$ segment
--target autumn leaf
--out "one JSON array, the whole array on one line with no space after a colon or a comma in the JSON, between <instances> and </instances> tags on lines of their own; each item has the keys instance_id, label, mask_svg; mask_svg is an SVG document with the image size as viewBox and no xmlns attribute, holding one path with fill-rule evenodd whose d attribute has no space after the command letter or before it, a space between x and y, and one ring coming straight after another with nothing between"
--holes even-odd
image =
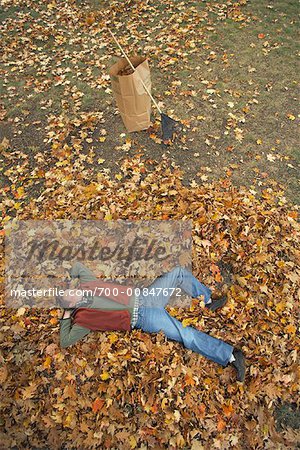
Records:
<instances>
[{"instance_id":1,"label":"autumn leaf","mask_svg":"<svg viewBox=\"0 0 300 450\"><path fill-rule=\"evenodd\" d=\"M44 370L45 369L46 369L50 368L51 364L52 361L51 356L47 356L43 363Z\"/></svg>"},{"instance_id":2,"label":"autumn leaf","mask_svg":"<svg viewBox=\"0 0 300 450\"><path fill-rule=\"evenodd\" d=\"M285 331L289 334L290 334L294 335L296 332L296 327L294 325L290 324L287 327L286 325Z\"/></svg>"},{"instance_id":3,"label":"autumn leaf","mask_svg":"<svg viewBox=\"0 0 300 450\"><path fill-rule=\"evenodd\" d=\"M118 335L114 333L110 333L108 337L110 342L113 344L114 343L118 341Z\"/></svg>"},{"instance_id":4,"label":"autumn leaf","mask_svg":"<svg viewBox=\"0 0 300 450\"><path fill-rule=\"evenodd\" d=\"M206 409L206 405L203 403L201 403L198 409L199 413L198 414L199 418L203 419L205 417Z\"/></svg>"},{"instance_id":5,"label":"autumn leaf","mask_svg":"<svg viewBox=\"0 0 300 450\"><path fill-rule=\"evenodd\" d=\"M17 314L15 315L19 316L23 316L25 314L26 310L24 307L22 307L17 310Z\"/></svg>"},{"instance_id":6,"label":"autumn leaf","mask_svg":"<svg viewBox=\"0 0 300 450\"><path fill-rule=\"evenodd\" d=\"M226 422L224 420L220 419L219 418L217 425L217 430L220 432L224 431L224 430L226 427Z\"/></svg>"},{"instance_id":7,"label":"autumn leaf","mask_svg":"<svg viewBox=\"0 0 300 450\"><path fill-rule=\"evenodd\" d=\"M96 413L102 408L105 403L105 401L104 400L97 397L93 403L92 408L93 412Z\"/></svg>"},{"instance_id":8,"label":"autumn leaf","mask_svg":"<svg viewBox=\"0 0 300 450\"><path fill-rule=\"evenodd\" d=\"M131 435L133 436L130 436L129 440L130 448L133 449L137 447L137 441L135 437L136 436Z\"/></svg>"},{"instance_id":9,"label":"autumn leaf","mask_svg":"<svg viewBox=\"0 0 300 450\"><path fill-rule=\"evenodd\" d=\"M8 376L8 369L6 365L2 365L1 367L0 365L0 383L4 383L6 380Z\"/></svg>"},{"instance_id":10,"label":"autumn leaf","mask_svg":"<svg viewBox=\"0 0 300 450\"><path fill-rule=\"evenodd\" d=\"M110 376L108 372L103 372L100 376L101 380L105 381L109 379L110 377Z\"/></svg>"},{"instance_id":11,"label":"autumn leaf","mask_svg":"<svg viewBox=\"0 0 300 450\"><path fill-rule=\"evenodd\" d=\"M37 389L37 387L35 383L30 383L30 385L23 389L22 392L22 396L25 401L25 399L29 399L33 397Z\"/></svg>"},{"instance_id":12,"label":"autumn leaf","mask_svg":"<svg viewBox=\"0 0 300 450\"><path fill-rule=\"evenodd\" d=\"M197 320L199 319L196 318L191 318L187 319L183 319L182 321L183 327L186 327L192 325L192 324L195 325L197 324Z\"/></svg>"},{"instance_id":13,"label":"autumn leaf","mask_svg":"<svg viewBox=\"0 0 300 450\"><path fill-rule=\"evenodd\" d=\"M229 405L223 405L223 408L222 406L225 415L226 417L230 417L232 415L233 411L233 407L230 403Z\"/></svg>"}]
</instances>

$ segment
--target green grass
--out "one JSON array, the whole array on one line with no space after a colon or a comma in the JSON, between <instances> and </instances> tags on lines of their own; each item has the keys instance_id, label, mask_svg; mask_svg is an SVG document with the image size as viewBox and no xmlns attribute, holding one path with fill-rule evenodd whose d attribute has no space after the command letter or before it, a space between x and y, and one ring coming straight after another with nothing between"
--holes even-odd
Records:
<instances>
[{"instance_id":1,"label":"green grass","mask_svg":"<svg viewBox=\"0 0 300 450\"><path fill-rule=\"evenodd\" d=\"M18 6L11 6L6 9L0 10L0 21L2 22L8 18L12 18L14 15L18 10L19 9Z\"/></svg>"}]
</instances>

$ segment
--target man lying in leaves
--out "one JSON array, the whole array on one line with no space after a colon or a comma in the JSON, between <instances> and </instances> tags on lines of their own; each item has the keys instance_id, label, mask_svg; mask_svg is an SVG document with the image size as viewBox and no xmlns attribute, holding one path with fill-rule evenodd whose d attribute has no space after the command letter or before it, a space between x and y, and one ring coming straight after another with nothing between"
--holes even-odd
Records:
<instances>
[{"instance_id":1,"label":"man lying in leaves","mask_svg":"<svg viewBox=\"0 0 300 450\"><path fill-rule=\"evenodd\" d=\"M193 298L204 296L205 306L214 312L226 303L226 297L212 301L210 289L201 283L187 270L181 267L176 267L171 271L159 277L147 288L150 295L143 295L143 289L139 296L127 295L128 290L119 288L124 286L111 283L107 283L96 278L93 273L80 262L76 262L70 272L71 278L79 278L81 292L101 292L105 292L105 296L93 296L89 298L83 297L79 290L80 295L71 295L71 289L65 290L64 295L59 299L61 305L65 310L60 322L60 341L61 347L66 348L85 336L92 330L109 331L123 330L128 331L134 328L139 328L146 332L153 333L162 330L169 339L180 342L187 348L192 350L225 367L230 364L237 370L237 381L244 381L245 373L245 359L242 351L221 340L204 333L191 326L184 327L180 321L170 315L165 309L173 289L179 288Z\"/></svg>"}]
</instances>

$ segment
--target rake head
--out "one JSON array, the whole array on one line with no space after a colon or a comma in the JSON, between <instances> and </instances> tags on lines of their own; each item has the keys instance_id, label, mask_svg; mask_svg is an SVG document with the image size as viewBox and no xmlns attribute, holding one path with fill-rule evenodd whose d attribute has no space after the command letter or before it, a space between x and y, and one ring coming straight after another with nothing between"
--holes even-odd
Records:
<instances>
[{"instance_id":1,"label":"rake head","mask_svg":"<svg viewBox=\"0 0 300 450\"><path fill-rule=\"evenodd\" d=\"M182 125L177 121L176 121L165 114L161 112L161 118L162 136L162 140L165 141L171 140L173 139L175 134L176 134L182 129Z\"/></svg>"}]
</instances>

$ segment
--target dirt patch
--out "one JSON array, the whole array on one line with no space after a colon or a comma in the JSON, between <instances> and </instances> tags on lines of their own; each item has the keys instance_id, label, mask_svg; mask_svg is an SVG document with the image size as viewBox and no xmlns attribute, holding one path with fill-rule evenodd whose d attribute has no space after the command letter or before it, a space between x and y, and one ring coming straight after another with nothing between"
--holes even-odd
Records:
<instances>
[{"instance_id":1,"label":"dirt patch","mask_svg":"<svg viewBox=\"0 0 300 450\"><path fill-rule=\"evenodd\" d=\"M285 427L290 427L295 430L300 429L300 411L296 404L285 403L279 407L275 410L275 416L276 424L278 431L282 431ZM299 440L299 444L300 446L300 442Z\"/></svg>"}]
</instances>

